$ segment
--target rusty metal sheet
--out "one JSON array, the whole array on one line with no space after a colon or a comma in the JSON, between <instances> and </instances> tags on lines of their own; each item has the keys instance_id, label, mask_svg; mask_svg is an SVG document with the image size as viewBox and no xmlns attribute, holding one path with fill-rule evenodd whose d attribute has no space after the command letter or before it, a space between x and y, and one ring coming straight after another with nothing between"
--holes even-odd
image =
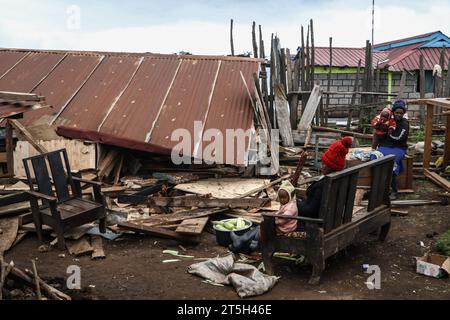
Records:
<instances>
[{"instance_id":1,"label":"rusty metal sheet","mask_svg":"<svg viewBox=\"0 0 450 320\"><path fill-rule=\"evenodd\" d=\"M151 133L150 143L159 145L171 148L177 144L177 141L171 141L172 132L176 129L187 129L191 134L192 140L194 137L194 121L204 121L208 110L210 98L214 87L216 77L220 63L218 60L186 59L182 62L179 70L166 101L165 101L155 125Z\"/></svg>"},{"instance_id":2,"label":"rusty metal sheet","mask_svg":"<svg viewBox=\"0 0 450 320\"><path fill-rule=\"evenodd\" d=\"M43 53L33 52L28 55L1 79L0 80L0 90L5 91L26 92L30 92L42 79L46 77L53 68L60 62L64 55L63 53Z\"/></svg>"},{"instance_id":3,"label":"rusty metal sheet","mask_svg":"<svg viewBox=\"0 0 450 320\"><path fill-rule=\"evenodd\" d=\"M130 84L116 104L114 108L106 118L99 131L103 133L107 133L134 140L145 141L146 135L150 130L153 123L160 108L180 63L180 59L173 57L146 57L140 67Z\"/></svg>"},{"instance_id":4,"label":"rusty metal sheet","mask_svg":"<svg viewBox=\"0 0 450 320\"><path fill-rule=\"evenodd\" d=\"M25 56L28 52L7 51L0 51L0 78L10 69Z\"/></svg>"},{"instance_id":5,"label":"rusty metal sheet","mask_svg":"<svg viewBox=\"0 0 450 320\"><path fill-rule=\"evenodd\" d=\"M105 58L72 100L58 117L55 123L57 125L82 128L86 130L96 130L110 109L126 87L131 79L139 64L140 59L137 57L130 57L110 56Z\"/></svg>"},{"instance_id":6,"label":"rusty metal sheet","mask_svg":"<svg viewBox=\"0 0 450 320\"><path fill-rule=\"evenodd\" d=\"M226 135L226 129L242 129L245 131L252 127L253 111L250 98L246 89L240 73L241 70L251 94L254 94L254 86L253 73L258 73L259 67L259 63L251 62L243 63L236 61L223 61L220 70L212 99L210 108L204 130L213 129L217 129L224 135ZM244 155L234 152L234 160L226 162L226 153L231 154L232 150L227 150L224 136L223 160L227 163L243 163ZM237 141L234 145L234 150L237 150ZM246 141L245 151L248 145L248 141ZM208 143L204 143L203 148L205 148Z\"/></svg>"},{"instance_id":7,"label":"rusty metal sheet","mask_svg":"<svg viewBox=\"0 0 450 320\"><path fill-rule=\"evenodd\" d=\"M77 91L88 78L100 61L103 56L93 55L71 55L66 57L51 73L33 92L46 98L46 103L54 108L49 108L34 110L25 114L21 122L25 125L48 123L56 116L61 109Z\"/></svg>"},{"instance_id":8,"label":"rusty metal sheet","mask_svg":"<svg viewBox=\"0 0 450 320\"><path fill-rule=\"evenodd\" d=\"M364 67L365 65L365 48L351 48L333 47L332 52L332 67L358 67L358 61L361 60L361 66ZM320 66L329 66L330 54L329 47L315 47L315 65ZM373 52L373 66L376 66L378 62L381 62L385 60L388 54L385 52Z\"/></svg>"},{"instance_id":9,"label":"rusty metal sheet","mask_svg":"<svg viewBox=\"0 0 450 320\"><path fill-rule=\"evenodd\" d=\"M426 48L418 49L418 48L413 50L406 56L393 62L392 65L390 63L390 70L395 71L410 70L408 71L419 70L420 68L420 55L423 55L424 59L424 70L433 70L434 65L439 64L440 56L442 48ZM446 57L450 56L450 48L445 48L446 53L445 54ZM448 65L446 68L447 60L445 58L444 70L448 69Z\"/></svg>"}]
</instances>

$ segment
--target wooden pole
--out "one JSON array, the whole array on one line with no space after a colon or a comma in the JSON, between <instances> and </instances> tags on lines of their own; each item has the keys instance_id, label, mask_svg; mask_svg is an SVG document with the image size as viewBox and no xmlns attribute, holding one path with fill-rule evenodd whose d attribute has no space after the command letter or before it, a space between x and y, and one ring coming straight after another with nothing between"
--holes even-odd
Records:
<instances>
[{"instance_id":1,"label":"wooden pole","mask_svg":"<svg viewBox=\"0 0 450 320\"><path fill-rule=\"evenodd\" d=\"M332 60L332 37L330 37L329 40L329 70L327 78L327 90L329 93L330 89L331 81L332 65L333 61ZM326 116L325 117L325 125L329 124L328 123L328 116L329 106L330 96L331 95L327 94L325 112Z\"/></svg>"},{"instance_id":2,"label":"wooden pole","mask_svg":"<svg viewBox=\"0 0 450 320\"><path fill-rule=\"evenodd\" d=\"M38 300L42 300L42 298L39 281L39 277L37 272L36 263L35 265L35 260L32 259L31 262L32 262L32 266L34 278L34 282L35 282L37 298Z\"/></svg>"},{"instance_id":3,"label":"wooden pole","mask_svg":"<svg viewBox=\"0 0 450 320\"><path fill-rule=\"evenodd\" d=\"M310 86L311 90L314 86L315 82L314 72L315 64L315 55L314 36L313 25L313 21L311 18L310 23L311 33L311 54L310 73L311 71L310 80Z\"/></svg>"},{"instance_id":4,"label":"wooden pole","mask_svg":"<svg viewBox=\"0 0 450 320\"><path fill-rule=\"evenodd\" d=\"M359 59L358 63L357 70L355 78L354 88L351 100L351 106L354 106L356 103L356 92L358 92L359 88L359 83L361 64L361 59ZM351 122L353 114L353 109L350 109L348 115L347 124L346 129L349 130L351 125ZM360 110L359 113L361 112Z\"/></svg>"},{"instance_id":5,"label":"wooden pole","mask_svg":"<svg viewBox=\"0 0 450 320\"><path fill-rule=\"evenodd\" d=\"M263 42L262 33L262 28L260 24L259 27L259 55L261 59L265 59L265 55Z\"/></svg>"},{"instance_id":6,"label":"wooden pole","mask_svg":"<svg viewBox=\"0 0 450 320\"><path fill-rule=\"evenodd\" d=\"M432 138L433 116L433 105L429 104L427 104L426 120L425 129L425 135L423 161L423 167L424 169L428 169L429 167L431 155L431 144Z\"/></svg>"},{"instance_id":7,"label":"wooden pole","mask_svg":"<svg viewBox=\"0 0 450 320\"><path fill-rule=\"evenodd\" d=\"M270 120L273 128L276 128L275 123L275 119L273 115L274 114L274 110L273 106L274 102L274 91L273 89L274 85L273 86L274 80L274 74L275 70L274 65L275 63L274 58L275 60L274 51L274 36L272 32L271 36L271 40L270 61L270 71L269 88L270 92L269 115Z\"/></svg>"},{"instance_id":8,"label":"wooden pole","mask_svg":"<svg viewBox=\"0 0 450 320\"><path fill-rule=\"evenodd\" d=\"M305 77L305 50L304 31L303 26L301 26L301 52L300 56L301 68L300 80L301 90L307 90L306 86Z\"/></svg>"},{"instance_id":9,"label":"wooden pole","mask_svg":"<svg viewBox=\"0 0 450 320\"><path fill-rule=\"evenodd\" d=\"M230 24L230 39L231 51L231 55L234 56L235 54L234 50L233 35L233 19L231 19Z\"/></svg>"},{"instance_id":10,"label":"wooden pole","mask_svg":"<svg viewBox=\"0 0 450 320\"><path fill-rule=\"evenodd\" d=\"M13 128L10 122L6 120L5 133L5 137L7 164L7 176L12 178L13 176L14 178L14 157Z\"/></svg>"},{"instance_id":11,"label":"wooden pole","mask_svg":"<svg viewBox=\"0 0 450 320\"><path fill-rule=\"evenodd\" d=\"M306 71L305 69L306 77L306 86L307 90L312 90L313 87L311 87L310 78L311 74L310 73L310 48L309 44L310 30L310 25L308 25L307 35L306 44Z\"/></svg>"},{"instance_id":12,"label":"wooden pole","mask_svg":"<svg viewBox=\"0 0 450 320\"><path fill-rule=\"evenodd\" d=\"M258 48L256 40L256 25L255 21L253 21L252 26L252 36L253 54L254 58L258 58Z\"/></svg>"},{"instance_id":13,"label":"wooden pole","mask_svg":"<svg viewBox=\"0 0 450 320\"><path fill-rule=\"evenodd\" d=\"M307 90L306 86L305 71L305 50L306 50L305 46L304 35L304 30L302 25L301 27L301 42L300 63L300 89L303 90ZM306 102L305 95L301 95L301 103L302 107L300 113L300 117L303 113L304 109L306 105Z\"/></svg>"},{"instance_id":14,"label":"wooden pole","mask_svg":"<svg viewBox=\"0 0 450 320\"><path fill-rule=\"evenodd\" d=\"M425 79L424 62L424 58L422 54L421 54L419 58L419 83L420 89L419 87L420 95L420 99L424 99L425 97ZM425 119L425 107L423 106L419 106L419 113L420 123L423 124Z\"/></svg>"},{"instance_id":15,"label":"wooden pole","mask_svg":"<svg viewBox=\"0 0 450 320\"><path fill-rule=\"evenodd\" d=\"M444 157L443 168L445 171L446 166L449 164L450 160L450 115L447 115L446 118L445 136L444 147Z\"/></svg>"},{"instance_id":16,"label":"wooden pole","mask_svg":"<svg viewBox=\"0 0 450 320\"><path fill-rule=\"evenodd\" d=\"M263 100L264 98L265 106L268 113L269 111L269 95L267 81L266 62L262 62L261 64L262 88ZM259 46L260 52L260 58L265 59L265 55L264 42L262 36L262 29L260 24L259 26L259 36L260 48Z\"/></svg>"},{"instance_id":17,"label":"wooden pole","mask_svg":"<svg viewBox=\"0 0 450 320\"><path fill-rule=\"evenodd\" d=\"M447 66L447 71L446 86L445 95L446 97L450 97L450 55L449 58Z\"/></svg>"}]
</instances>

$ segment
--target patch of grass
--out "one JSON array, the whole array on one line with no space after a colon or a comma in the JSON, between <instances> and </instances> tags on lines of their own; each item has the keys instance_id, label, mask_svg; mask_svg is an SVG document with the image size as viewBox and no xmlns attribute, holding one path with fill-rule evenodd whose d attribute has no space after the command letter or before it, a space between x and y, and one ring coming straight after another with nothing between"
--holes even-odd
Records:
<instances>
[{"instance_id":1,"label":"patch of grass","mask_svg":"<svg viewBox=\"0 0 450 320\"><path fill-rule=\"evenodd\" d=\"M436 243L436 247L438 251L444 255L449 256L450 256L450 230L448 230L448 231L441 235L438 239Z\"/></svg>"}]
</instances>

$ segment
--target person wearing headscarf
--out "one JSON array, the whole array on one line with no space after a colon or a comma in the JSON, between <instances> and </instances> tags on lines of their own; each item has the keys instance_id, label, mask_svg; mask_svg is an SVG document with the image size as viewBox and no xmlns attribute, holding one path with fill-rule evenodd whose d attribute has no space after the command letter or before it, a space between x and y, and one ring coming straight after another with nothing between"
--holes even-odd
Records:
<instances>
[{"instance_id":1,"label":"person wearing headscarf","mask_svg":"<svg viewBox=\"0 0 450 320\"><path fill-rule=\"evenodd\" d=\"M406 119L405 114L407 109L406 102L402 100L398 100L394 102L392 109L394 115L394 119L396 123L395 129L394 131L379 139L377 149L380 152L385 156L390 155L395 155L395 161L393 174L391 182L391 189L392 189L390 198L393 200L397 198L397 176L404 170L403 165L403 160L406 154L408 146L407 143L409 132L409 121Z\"/></svg>"},{"instance_id":2,"label":"person wearing headscarf","mask_svg":"<svg viewBox=\"0 0 450 320\"><path fill-rule=\"evenodd\" d=\"M323 155L321 159L322 165L321 172L324 175L343 170L346 165L346 156L353 142L351 137L345 136L341 140L335 141ZM299 216L303 216L313 218L318 218L322 197L323 190L325 181L322 176L319 180L311 184L306 191L306 200L297 199L297 205Z\"/></svg>"}]
</instances>

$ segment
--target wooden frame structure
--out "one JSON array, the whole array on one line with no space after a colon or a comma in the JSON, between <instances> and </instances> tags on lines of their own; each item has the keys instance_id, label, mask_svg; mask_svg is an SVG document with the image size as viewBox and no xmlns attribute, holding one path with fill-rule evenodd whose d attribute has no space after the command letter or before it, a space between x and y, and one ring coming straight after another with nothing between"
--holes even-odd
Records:
<instances>
[{"instance_id":1,"label":"wooden frame structure","mask_svg":"<svg viewBox=\"0 0 450 320\"><path fill-rule=\"evenodd\" d=\"M446 116L445 135L444 160L443 162L444 166L448 165L450 161L450 98L435 98L433 99L419 99L408 102L408 104L417 104L421 106L426 106L425 136L423 162L424 175L432 181L450 192L450 182L436 173L429 170L431 154L432 133L434 110L436 106L446 110L442 114Z\"/></svg>"}]
</instances>

